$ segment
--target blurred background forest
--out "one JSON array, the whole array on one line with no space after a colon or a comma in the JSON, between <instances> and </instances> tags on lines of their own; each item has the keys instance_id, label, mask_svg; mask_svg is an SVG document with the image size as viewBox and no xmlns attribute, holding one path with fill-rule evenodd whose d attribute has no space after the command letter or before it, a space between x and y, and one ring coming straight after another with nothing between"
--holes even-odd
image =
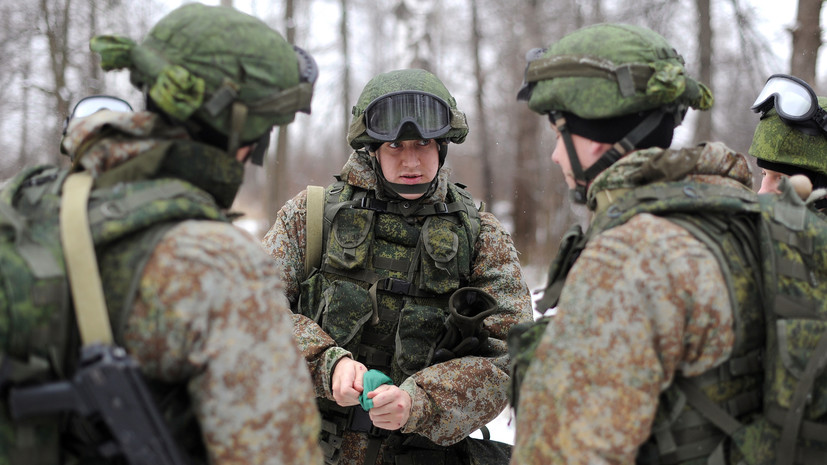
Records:
<instances>
[{"instance_id":1,"label":"blurred background forest","mask_svg":"<svg viewBox=\"0 0 827 465\"><path fill-rule=\"evenodd\" d=\"M524 103L514 100L525 70L525 51L547 45L578 27L599 22L622 22L648 26L665 36L685 58L690 74L710 85L717 100L712 112L691 112L676 134L673 146L691 145L704 140L719 140L746 154L758 118L748 108L770 73L792 73L811 83L820 95L824 76L818 72L817 59L821 41L821 0L512 0L214 0L201 3L231 6L259 17L316 58L320 69L311 115L298 114L295 124L275 130L265 169L248 166L246 183L233 208L246 213L244 227L261 237L281 204L308 184L328 184L350 154L345 139L351 109L365 83L376 73L407 67L425 68L440 76L468 116L471 132L465 144L450 147L447 164L453 171L452 180L463 183L501 219L513 235L524 266L541 273L556 250L560 237L572 223L588 221L583 207L571 208L562 175L549 158L555 144L546 119L530 112ZM58 149L64 119L78 99L91 94L107 93L122 96L137 109L143 108L141 95L129 85L126 72L103 73L87 45L91 35L113 33L140 39L159 18L185 1L167 0L0 0L0 141L5 150L0 160L0 182L30 164L67 162ZM541 284L541 276L528 284Z\"/></svg>"}]
</instances>

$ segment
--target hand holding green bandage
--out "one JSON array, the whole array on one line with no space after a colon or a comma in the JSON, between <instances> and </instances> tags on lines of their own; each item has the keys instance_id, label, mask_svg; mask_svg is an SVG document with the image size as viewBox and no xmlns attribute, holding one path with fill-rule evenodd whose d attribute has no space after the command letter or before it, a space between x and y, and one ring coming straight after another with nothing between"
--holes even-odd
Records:
<instances>
[{"instance_id":1,"label":"hand holding green bandage","mask_svg":"<svg viewBox=\"0 0 827 465\"><path fill-rule=\"evenodd\" d=\"M371 369L363 375L363 391L359 397L360 404L365 411L369 411L373 406L373 400L368 398L367 394L382 385L387 384L393 384L392 379L380 371Z\"/></svg>"}]
</instances>

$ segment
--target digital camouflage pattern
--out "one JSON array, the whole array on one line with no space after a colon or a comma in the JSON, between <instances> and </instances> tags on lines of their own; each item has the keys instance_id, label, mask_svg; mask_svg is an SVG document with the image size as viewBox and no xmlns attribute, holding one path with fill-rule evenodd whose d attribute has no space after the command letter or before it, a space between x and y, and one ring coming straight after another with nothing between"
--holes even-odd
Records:
<instances>
[{"instance_id":1,"label":"digital camouflage pattern","mask_svg":"<svg viewBox=\"0 0 827 465\"><path fill-rule=\"evenodd\" d=\"M253 464L322 463L317 442L320 422L306 365L292 338L290 316L278 270L254 238L227 223L218 221L188 220L175 223L147 253L145 267L132 271L140 273L134 304L112 309L109 286L106 291L117 339L140 365L151 387L180 387L184 397L162 406L164 412L193 413L198 426L184 430L171 426L178 442L197 458L217 464ZM182 160L169 147L200 146L183 151L188 162L204 165L219 156L227 158L224 151L189 141L179 131L165 126L157 116L142 112L131 114L102 112L71 125L64 142L72 155L93 173L98 184L112 183L112 187L96 187L91 202L105 190L122 191L125 199L143 195L138 187L162 173L176 173ZM202 218L223 218L210 195L194 186L198 183L232 185L236 176L232 165L224 172L219 164L209 176L199 169L187 170L194 183L169 181L157 185L162 190L175 183L185 186L184 193L206 205ZM142 219L176 213L183 205L175 199L154 204L154 212L136 210L135 217L120 221L90 216L95 238L120 235L123 227L142 228ZM129 250L105 250L99 258L103 280L128 275L122 268L133 264ZM167 417L173 425L180 424L185 417Z\"/></svg>"},{"instance_id":2,"label":"digital camouflage pattern","mask_svg":"<svg viewBox=\"0 0 827 465\"><path fill-rule=\"evenodd\" d=\"M412 403L411 416L400 432L418 434L439 445L447 446L456 443L497 416L506 405L507 367L508 361L505 340L508 331L514 324L531 319L530 296L522 275L515 249L508 234L491 213L480 213L481 227L472 253L470 286L478 287L495 297L504 311L485 319L485 329L490 332L491 355L484 357L464 357L424 368L401 378L400 388L411 394ZM300 284L305 281L304 254L306 243L306 192L302 191L281 209L273 226L264 239L264 246L275 259L283 274L288 298L295 308L301 290ZM294 315L295 335L310 366L319 396L332 401L330 382L333 365L337 359L349 353L341 347L312 320L303 315ZM350 186L360 189L377 190L378 182L368 155L363 152L354 152L342 170L341 177ZM344 436L340 464L363 464L367 449L367 434L347 431ZM425 203L443 201L448 194L448 171L440 170L437 191ZM376 198L384 199L379 189Z\"/></svg>"},{"instance_id":3,"label":"digital camouflage pattern","mask_svg":"<svg viewBox=\"0 0 827 465\"><path fill-rule=\"evenodd\" d=\"M457 144L462 143L468 133L467 119L464 113L457 108L456 102L442 82L436 76L429 72L421 69L403 69L380 74L371 79L365 86L356 104L351 111L353 116L346 139L352 148L359 149L368 144L381 142L368 135L366 131L364 112L368 105L376 99L390 93L405 91L419 91L429 93L443 99L449 104L451 115L451 128L443 137Z\"/></svg>"},{"instance_id":4,"label":"digital camouflage pattern","mask_svg":"<svg viewBox=\"0 0 827 465\"><path fill-rule=\"evenodd\" d=\"M124 339L125 345L149 378L171 383L185 383L199 424L210 462L218 464L291 464L322 463L317 443L320 423L306 366L293 341L290 315L277 268L250 236L231 226L216 223L184 222L169 232L155 250L144 271L135 305L127 323Z\"/></svg>"},{"instance_id":5,"label":"digital camouflage pattern","mask_svg":"<svg viewBox=\"0 0 827 465\"><path fill-rule=\"evenodd\" d=\"M824 156L827 151L827 137L821 132L817 135L807 134L783 122L773 107L759 122L755 130L749 154L759 159L805 168L823 174L827 174L827 161ZM819 106L827 109L827 97L818 97Z\"/></svg>"},{"instance_id":6,"label":"digital camouflage pattern","mask_svg":"<svg viewBox=\"0 0 827 465\"><path fill-rule=\"evenodd\" d=\"M237 99L251 109L240 135L242 141L253 141L276 125L287 124L309 99L312 83L300 84L298 57L292 46L276 31L257 18L226 7L214 7L193 3L181 7L168 14L155 25L139 45L129 38L114 36L100 36L93 38L90 44L91 50L101 54L101 64L104 70L128 68L132 85L141 90L145 84L153 100L164 112L179 121L196 120L225 135L231 135L231 105L225 105ZM223 88L230 92L220 103L211 101ZM296 89L297 95L279 94L287 89ZM266 103L272 107L258 109L257 105ZM300 91L301 85L309 88Z\"/></svg>"},{"instance_id":7,"label":"digital camouflage pattern","mask_svg":"<svg viewBox=\"0 0 827 465\"><path fill-rule=\"evenodd\" d=\"M707 87L686 75L683 59L664 38L649 29L625 24L599 24L580 29L563 37L548 48L540 58L529 63L526 73L526 83L533 86L528 104L533 111L543 114L553 111L565 111L587 119L600 119L632 114L672 104L684 109L690 107L702 110L710 109L713 102L712 93Z\"/></svg>"},{"instance_id":8,"label":"digital camouflage pattern","mask_svg":"<svg viewBox=\"0 0 827 465\"><path fill-rule=\"evenodd\" d=\"M687 230L669 220L642 212L618 227L602 232L589 241L570 271L560 294L556 315L551 318L522 383L513 464L634 464L640 446L650 437L662 393L679 377L697 377L731 358L738 339L729 289L718 260L708 247ZM747 192L751 177L747 161L720 144L707 144L697 149L695 166L678 179ZM613 201L601 202L600 197L612 199L611 192L647 185L653 180L646 160L664 151L652 149L629 154L599 175L589 190L590 207L602 211L610 207Z\"/></svg>"}]
</instances>

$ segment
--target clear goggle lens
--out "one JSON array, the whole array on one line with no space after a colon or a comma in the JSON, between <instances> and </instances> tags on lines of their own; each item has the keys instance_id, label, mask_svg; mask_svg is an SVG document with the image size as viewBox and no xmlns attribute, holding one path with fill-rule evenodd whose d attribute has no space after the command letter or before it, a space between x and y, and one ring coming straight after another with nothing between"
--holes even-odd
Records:
<instances>
[{"instance_id":1,"label":"clear goggle lens","mask_svg":"<svg viewBox=\"0 0 827 465\"><path fill-rule=\"evenodd\" d=\"M125 101L119 98L110 96L89 96L78 102L75 107L70 118L79 118L88 116L100 110L105 109L118 112L133 112L132 107Z\"/></svg>"},{"instance_id":2,"label":"clear goggle lens","mask_svg":"<svg viewBox=\"0 0 827 465\"><path fill-rule=\"evenodd\" d=\"M771 76L751 107L754 112L760 112L764 114L774 107L779 115L784 119L792 121L803 121L812 118L819 107L815 93L807 83L793 76L777 74Z\"/></svg>"},{"instance_id":3,"label":"clear goggle lens","mask_svg":"<svg viewBox=\"0 0 827 465\"><path fill-rule=\"evenodd\" d=\"M431 94L407 91L383 96L370 103L365 111L365 121L367 134L376 139L384 141L392 141L397 140L404 125L410 123L414 125L423 139L437 138L444 135L451 129L450 122L450 107L445 101Z\"/></svg>"}]
</instances>

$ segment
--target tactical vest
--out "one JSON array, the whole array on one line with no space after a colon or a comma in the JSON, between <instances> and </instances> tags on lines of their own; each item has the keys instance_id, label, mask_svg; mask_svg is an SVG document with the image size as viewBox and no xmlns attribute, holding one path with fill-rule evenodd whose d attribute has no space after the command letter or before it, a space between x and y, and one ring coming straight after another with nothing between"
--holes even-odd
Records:
<instances>
[{"instance_id":1,"label":"tactical vest","mask_svg":"<svg viewBox=\"0 0 827 465\"><path fill-rule=\"evenodd\" d=\"M5 402L0 402L0 464L61 464L70 456L82 457L89 452L89 444L101 439L100 433L79 417L63 414L15 422L9 417L4 395L8 387L17 384L33 384L69 378L74 371L80 342L78 337L66 275L58 223L62 184L69 172L54 167L38 166L24 171L9 182L0 193L0 347L2 358L0 377ZM109 182L107 187L95 187L90 196L88 213L108 311L116 342L123 344L123 330L132 307L144 266L158 242L171 227L186 219L228 220L211 195L188 182L172 178ZM187 416L189 402L185 386L164 385L147 381L162 408L178 444L196 460L206 462L197 424L191 416ZM165 171L177 163L173 154L166 153ZM166 144L161 150L165 153L174 146Z\"/></svg>"},{"instance_id":2,"label":"tactical vest","mask_svg":"<svg viewBox=\"0 0 827 465\"><path fill-rule=\"evenodd\" d=\"M550 269L547 288L537 308L555 307L570 269L589 240L643 212L660 216L682 227L707 246L717 260L726 281L734 318L735 342L730 360L698 377L687 378L677 375L674 383L661 394L651 436L638 452L637 464L773 464L782 465L823 463L827 448L827 377L824 373L827 356L827 282L827 223L814 211L806 206L786 183L783 195L758 195L742 190L688 182L657 182L630 191L596 217L584 235L578 225L566 234ZM553 316L520 326L509 335L509 346L512 357L512 403L517 406L520 385L544 329Z\"/></svg>"},{"instance_id":3,"label":"tactical vest","mask_svg":"<svg viewBox=\"0 0 827 465\"><path fill-rule=\"evenodd\" d=\"M424 206L415 201L383 201L375 198L373 191L366 191L339 181L326 188L322 263L301 285L297 311L317 322L326 333L368 367L388 374L396 385L401 384L407 377L431 364L435 345L445 330L450 295L470 282L474 245L479 234L480 220L472 197L460 186L449 183L446 201ZM336 463L343 430L350 430L385 435L375 429L364 411L353 407L343 408L330 401L319 399L324 421L322 443L328 463ZM423 437L417 439L438 448Z\"/></svg>"}]
</instances>

